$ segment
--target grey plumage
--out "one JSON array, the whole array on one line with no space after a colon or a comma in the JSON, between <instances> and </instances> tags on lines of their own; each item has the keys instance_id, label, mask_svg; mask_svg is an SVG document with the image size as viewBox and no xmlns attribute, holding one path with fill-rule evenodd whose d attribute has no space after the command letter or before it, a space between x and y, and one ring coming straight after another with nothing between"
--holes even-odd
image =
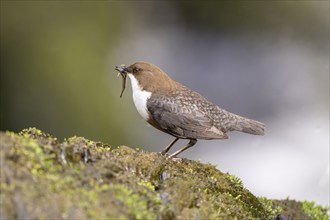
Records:
<instances>
[{"instance_id":1,"label":"grey plumage","mask_svg":"<svg viewBox=\"0 0 330 220\"><path fill-rule=\"evenodd\" d=\"M264 124L229 112L213 104L198 93L197 93L182 85L179 89L171 92L171 94L164 95L160 94L152 95L147 102L147 108L156 124L156 127L161 130L176 137L191 139L224 139L228 138L226 132L231 131L238 131L256 135L264 135Z\"/></svg>"}]
</instances>

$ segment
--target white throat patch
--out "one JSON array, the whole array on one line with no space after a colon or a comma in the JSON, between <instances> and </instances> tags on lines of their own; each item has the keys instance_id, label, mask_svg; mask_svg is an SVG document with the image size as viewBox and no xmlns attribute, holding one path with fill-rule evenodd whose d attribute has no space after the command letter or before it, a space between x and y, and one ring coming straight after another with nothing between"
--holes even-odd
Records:
<instances>
[{"instance_id":1,"label":"white throat patch","mask_svg":"<svg viewBox=\"0 0 330 220\"><path fill-rule=\"evenodd\" d=\"M151 92L143 91L138 84L138 82L135 77L131 74L128 74L129 77L131 81L133 96L133 100L136 108L140 115L146 120L150 119L149 118L149 114L147 110L147 101L150 97L151 96Z\"/></svg>"}]
</instances>

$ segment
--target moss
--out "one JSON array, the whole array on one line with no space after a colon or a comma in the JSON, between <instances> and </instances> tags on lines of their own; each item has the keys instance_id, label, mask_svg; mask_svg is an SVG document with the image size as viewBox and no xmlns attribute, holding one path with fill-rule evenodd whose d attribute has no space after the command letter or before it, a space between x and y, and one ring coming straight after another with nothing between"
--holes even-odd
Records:
<instances>
[{"instance_id":1,"label":"moss","mask_svg":"<svg viewBox=\"0 0 330 220\"><path fill-rule=\"evenodd\" d=\"M329 211L329 208L324 207L317 205L313 202L304 201L302 204L302 208L305 213L309 218L317 220L328 220L329 218L327 214L327 211Z\"/></svg>"},{"instance_id":2,"label":"moss","mask_svg":"<svg viewBox=\"0 0 330 220\"><path fill-rule=\"evenodd\" d=\"M280 206L282 210L280 214L287 216L288 219L303 219L322 220L329 219L328 213L329 211L329 207L324 207L316 205L314 202L306 202L308 201L301 202L293 200L292 200L288 199L282 200L273 200L273 204L277 206Z\"/></svg>"},{"instance_id":3,"label":"moss","mask_svg":"<svg viewBox=\"0 0 330 220\"><path fill-rule=\"evenodd\" d=\"M117 185L111 185L110 189L113 191L114 196L118 202L120 202L122 206L126 211L126 215L128 218L137 219L155 219L157 218L157 214L153 208L159 206L160 201L156 200L156 201L148 199L148 191L141 190L137 191L132 190L128 188L128 187L124 185L120 185L116 184Z\"/></svg>"},{"instance_id":4,"label":"moss","mask_svg":"<svg viewBox=\"0 0 330 220\"><path fill-rule=\"evenodd\" d=\"M237 186L243 188L243 183L241 179L233 175L228 175L228 179Z\"/></svg>"},{"instance_id":5,"label":"moss","mask_svg":"<svg viewBox=\"0 0 330 220\"><path fill-rule=\"evenodd\" d=\"M278 205L275 205L272 200L270 200L264 197L263 197L259 198L259 199L265 208L265 211L269 213L269 214L273 216L277 216L281 214L283 211L282 207Z\"/></svg>"},{"instance_id":6,"label":"moss","mask_svg":"<svg viewBox=\"0 0 330 220\"><path fill-rule=\"evenodd\" d=\"M140 149L134 149L124 146L113 148L107 144L96 142L80 137L70 137L60 144L56 138L35 128L28 128L17 134L10 132L0 132L1 150L0 154L1 160L1 204L0 208L1 218L39 218L84 219L88 218L127 219L274 219L282 210L278 207L283 207L283 214L287 213L287 207L279 202L256 197L247 190L239 178L219 171L215 166L185 159L174 161L156 153L147 152ZM312 203L306 203L299 204L304 217L312 219L321 219L326 215L326 211Z\"/></svg>"}]
</instances>

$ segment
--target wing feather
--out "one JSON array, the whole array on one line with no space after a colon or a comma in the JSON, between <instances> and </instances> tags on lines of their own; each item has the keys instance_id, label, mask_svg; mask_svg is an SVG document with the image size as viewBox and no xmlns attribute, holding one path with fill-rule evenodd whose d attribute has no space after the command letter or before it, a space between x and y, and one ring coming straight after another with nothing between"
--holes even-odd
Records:
<instances>
[{"instance_id":1,"label":"wing feather","mask_svg":"<svg viewBox=\"0 0 330 220\"><path fill-rule=\"evenodd\" d=\"M184 103L180 102L180 99L170 98L163 96L158 96L156 97L151 97L147 102L147 107L153 120L157 123L159 129L172 135L178 137L182 138L205 139L225 139L229 137L226 134L214 126L213 119L205 113L201 108L196 105L188 105Z\"/></svg>"}]
</instances>

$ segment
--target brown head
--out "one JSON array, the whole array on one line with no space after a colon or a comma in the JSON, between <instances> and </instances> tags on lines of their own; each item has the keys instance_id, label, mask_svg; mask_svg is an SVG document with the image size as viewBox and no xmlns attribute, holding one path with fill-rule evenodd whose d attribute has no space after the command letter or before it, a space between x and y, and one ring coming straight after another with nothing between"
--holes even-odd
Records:
<instances>
[{"instance_id":1,"label":"brown head","mask_svg":"<svg viewBox=\"0 0 330 220\"><path fill-rule=\"evenodd\" d=\"M169 89L173 89L178 84L173 80L163 71L158 67L150 63L139 61L127 67L125 66L116 66L116 70L118 70L122 75L125 74L130 74L130 78L132 76L138 81L139 87L143 90L151 92L158 92L165 91Z\"/></svg>"}]
</instances>

